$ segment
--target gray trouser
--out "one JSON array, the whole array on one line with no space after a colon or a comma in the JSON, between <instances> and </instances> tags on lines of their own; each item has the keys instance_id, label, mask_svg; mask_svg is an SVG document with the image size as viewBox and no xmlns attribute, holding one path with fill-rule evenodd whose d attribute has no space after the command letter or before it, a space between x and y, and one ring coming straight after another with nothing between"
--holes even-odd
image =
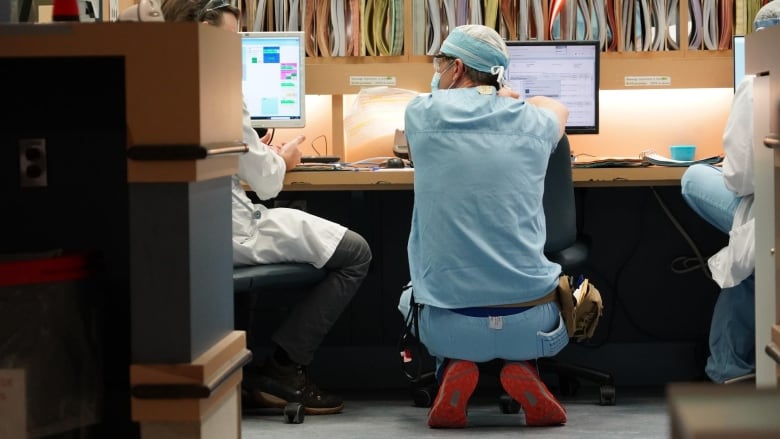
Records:
<instances>
[{"instance_id":1,"label":"gray trouser","mask_svg":"<svg viewBox=\"0 0 780 439\"><path fill-rule=\"evenodd\" d=\"M294 362L304 365L310 364L316 351L343 311L351 301L367 274L372 256L369 246L363 237L348 229L333 254L324 266L328 271L327 276L308 293L305 298L294 306L281 325L272 336L272 341L285 350Z\"/></svg>"}]
</instances>

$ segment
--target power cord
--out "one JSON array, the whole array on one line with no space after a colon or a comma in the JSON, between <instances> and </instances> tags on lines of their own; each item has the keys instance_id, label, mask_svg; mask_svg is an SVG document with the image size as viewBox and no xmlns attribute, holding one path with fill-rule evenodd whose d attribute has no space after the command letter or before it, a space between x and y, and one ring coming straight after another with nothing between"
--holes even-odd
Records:
<instances>
[{"instance_id":1,"label":"power cord","mask_svg":"<svg viewBox=\"0 0 780 439\"><path fill-rule=\"evenodd\" d=\"M672 272L679 274L690 272L700 268L704 274L708 279L712 280L712 276L707 263L700 251L689 235L682 226L676 219L664 202L654 187L650 187L651 191L662 209L670 221L686 241L694 253L696 257L678 257L673 260L671 266Z\"/></svg>"},{"instance_id":2,"label":"power cord","mask_svg":"<svg viewBox=\"0 0 780 439\"><path fill-rule=\"evenodd\" d=\"M610 336L614 329L616 312L619 307L626 320L639 335L655 340L669 342L692 342L698 344L703 342L699 338L673 337L658 335L643 327L637 322L627 304L617 290L626 269L635 256L644 236L641 232L644 228L647 215L644 214L647 208L647 200L641 204L638 213L638 220L634 223L638 225L638 231L634 234L635 238L625 257L620 259L624 262L615 270L614 280L610 282L604 274L595 270L592 264L588 264L591 280L598 281L593 284L602 291L612 291L610 305L604 304L604 316L607 329L599 341L592 341L577 344L587 348L597 348L609 342ZM659 200L667 215L671 215L665 205ZM582 231L586 227L583 214ZM655 189L651 187L651 189L658 199ZM680 225L679 230L684 231ZM605 285L601 286L601 280ZM692 241L688 238L691 245ZM678 224L676 220L672 221Z\"/></svg>"},{"instance_id":3,"label":"power cord","mask_svg":"<svg viewBox=\"0 0 780 439\"><path fill-rule=\"evenodd\" d=\"M309 143L312 149L317 155L318 156L322 156L322 155L315 145L315 141L316 141L321 138L323 139L325 146L325 154L323 155L327 156L328 154L328 145L327 138L325 134L321 134L312 139L313 140Z\"/></svg>"}]
</instances>

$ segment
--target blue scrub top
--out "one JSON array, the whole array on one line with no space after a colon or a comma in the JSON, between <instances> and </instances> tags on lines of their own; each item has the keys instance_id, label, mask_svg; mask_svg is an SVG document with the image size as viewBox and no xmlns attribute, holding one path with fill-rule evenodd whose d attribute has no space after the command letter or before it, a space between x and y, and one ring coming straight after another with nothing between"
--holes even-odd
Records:
<instances>
[{"instance_id":1,"label":"blue scrub top","mask_svg":"<svg viewBox=\"0 0 780 439\"><path fill-rule=\"evenodd\" d=\"M545 175L549 157L557 144L559 125L554 113L512 98L497 96L494 89L486 94L484 87L436 90L430 95L417 97L409 103L405 115L405 130L415 168L414 190L415 198L408 252L412 285L416 302L443 308L458 308L527 302L544 296L556 287L562 267L546 259L543 253L546 236L545 220L542 202Z\"/></svg>"}]
</instances>

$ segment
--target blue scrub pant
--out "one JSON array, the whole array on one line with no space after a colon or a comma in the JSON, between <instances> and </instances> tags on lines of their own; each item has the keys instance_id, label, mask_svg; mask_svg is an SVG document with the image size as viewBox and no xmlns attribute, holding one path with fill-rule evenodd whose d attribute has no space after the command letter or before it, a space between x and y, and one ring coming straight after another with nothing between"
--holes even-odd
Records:
<instances>
[{"instance_id":1,"label":"blue scrub pant","mask_svg":"<svg viewBox=\"0 0 780 439\"><path fill-rule=\"evenodd\" d=\"M568 335L557 304L555 301L535 306L519 313L498 317L474 317L465 315L446 309L424 305L419 316L419 338L429 351L437 360L437 369L441 367L445 359L458 359L479 362L501 359L513 361L521 361L545 357L554 356L568 344ZM399 303L399 310L405 318L410 310L410 300L413 288L409 288L402 293Z\"/></svg>"},{"instance_id":2,"label":"blue scrub pant","mask_svg":"<svg viewBox=\"0 0 780 439\"><path fill-rule=\"evenodd\" d=\"M722 289L716 302L710 327L709 342L710 353L705 370L710 379L718 383L753 372L755 368L755 283L754 274L752 274L736 286ZM726 234L730 231L736 209L741 199L727 189L724 182L721 169L706 165L692 165L684 174L681 181L683 197L690 207L705 220Z\"/></svg>"}]
</instances>

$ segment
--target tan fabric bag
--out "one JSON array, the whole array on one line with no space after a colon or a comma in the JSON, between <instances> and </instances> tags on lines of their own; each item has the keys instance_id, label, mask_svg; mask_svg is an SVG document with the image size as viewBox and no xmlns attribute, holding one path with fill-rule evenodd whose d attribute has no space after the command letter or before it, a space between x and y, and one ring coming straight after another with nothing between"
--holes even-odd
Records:
<instances>
[{"instance_id":1,"label":"tan fabric bag","mask_svg":"<svg viewBox=\"0 0 780 439\"><path fill-rule=\"evenodd\" d=\"M603 312L603 306L601 296L598 290L588 279L584 279L577 288L573 288L573 280L571 276L562 275L559 280L559 285L557 289L559 306L570 338L581 341L591 338L594 333Z\"/></svg>"}]
</instances>

